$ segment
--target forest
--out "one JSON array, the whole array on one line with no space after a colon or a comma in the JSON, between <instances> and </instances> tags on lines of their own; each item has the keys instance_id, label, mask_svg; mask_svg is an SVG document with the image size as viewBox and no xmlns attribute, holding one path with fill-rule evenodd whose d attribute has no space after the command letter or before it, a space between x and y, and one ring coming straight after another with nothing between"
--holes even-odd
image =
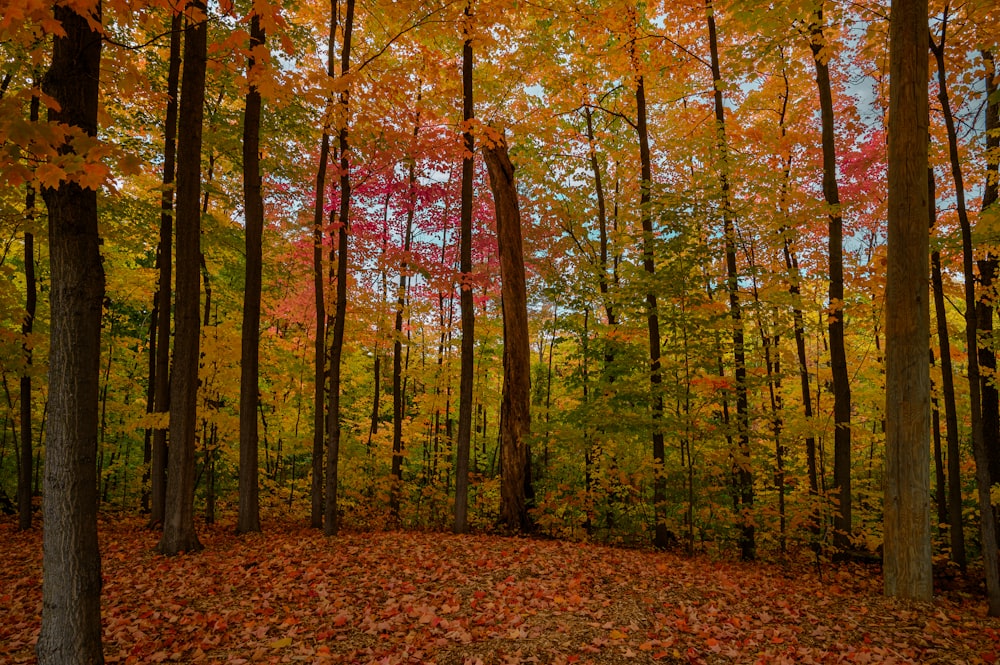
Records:
<instances>
[{"instance_id":1,"label":"forest","mask_svg":"<svg viewBox=\"0 0 1000 665\"><path fill-rule=\"evenodd\" d=\"M0 491L5 536L36 553L53 619L36 635L39 662L100 662L100 556L128 539L145 557L258 546L257 560L286 539L343 541L391 550L390 533L418 552L422 532L536 537L587 548L594 559L637 548L744 566L762 559L829 575L883 562L886 595L927 601L942 579L955 580L991 617L1000 614L996 483L1000 483L1000 418L994 302L998 276L1000 100L994 54L1000 41L1000 12L995 0L838 2L830 0L627 2L616 0L252 0L8 0L0 17ZM716 662L644 642L621 642L638 628L615 624L602 644L683 662ZM479 541L491 566L508 547L542 570L546 543L504 545L503 539ZM966 657L994 663L998 639L993 623L991 645ZM898 662L931 662L927 653L894 652ZM636 570L663 565L629 558Z\"/></svg>"}]
</instances>

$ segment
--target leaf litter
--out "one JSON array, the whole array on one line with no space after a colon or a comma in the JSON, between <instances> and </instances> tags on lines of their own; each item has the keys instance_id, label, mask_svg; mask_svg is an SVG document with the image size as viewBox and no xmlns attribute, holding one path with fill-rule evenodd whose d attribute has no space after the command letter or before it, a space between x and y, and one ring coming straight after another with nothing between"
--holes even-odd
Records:
<instances>
[{"instance_id":1,"label":"leaf litter","mask_svg":"<svg viewBox=\"0 0 1000 665\"><path fill-rule=\"evenodd\" d=\"M905 603L882 598L878 571L863 567L826 567L822 579L813 567L742 563L560 541L419 532L348 533L330 539L292 522L267 524L265 534L237 537L231 528L207 527L202 529L203 552L166 558L152 551L159 537L137 517L102 521L104 651L108 663L317 663L481 665L663 663L672 664L781 663L996 663L1000 654L1000 622L986 617L982 599L955 592L937 596L933 604ZM0 663L31 663L39 629L41 602L41 530L17 533L13 521L3 520L0 531Z\"/></svg>"}]
</instances>

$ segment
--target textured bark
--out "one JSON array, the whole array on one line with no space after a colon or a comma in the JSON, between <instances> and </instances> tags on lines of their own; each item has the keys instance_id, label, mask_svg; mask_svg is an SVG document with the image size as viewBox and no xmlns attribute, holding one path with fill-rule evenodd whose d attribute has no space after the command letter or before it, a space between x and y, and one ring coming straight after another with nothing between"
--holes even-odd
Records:
<instances>
[{"instance_id":1,"label":"textured bark","mask_svg":"<svg viewBox=\"0 0 1000 665\"><path fill-rule=\"evenodd\" d=\"M714 94L714 109L718 135L719 165L718 170L721 190L728 294L732 327L736 404L737 444L732 453L735 501L744 513L740 516L741 528L739 540L742 560L754 560L756 553L755 529L752 513L754 501L754 493L749 440L749 408L743 322L739 294L739 277L736 259L736 232L729 191L728 150L725 125L725 110L721 88L722 79L719 59L717 33L712 0L706 0Z\"/></svg>"},{"instance_id":2,"label":"textured bark","mask_svg":"<svg viewBox=\"0 0 1000 665\"><path fill-rule=\"evenodd\" d=\"M241 345L239 499L237 533L260 532L258 472L258 422L257 413L259 398L259 353L262 275L262 243L264 215L260 166L260 131L262 102L260 93L252 79L257 62L254 51L265 46L265 32L260 23L260 15L253 13L250 25L250 55L247 62L247 73L250 83L246 96L243 129L243 178L246 263Z\"/></svg>"},{"instance_id":3,"label":"textured bark","mask_svg":"<svg viewBox=\"0 0 1000 665\"><path fill-rule=\"evenodd\" d=\"M995 544L983 548L984 567L990 616L1000 616L1000 574L996 541L996 521L987 517L992 514L990 487L989 456L984 442L981 405L976 308L975 280L971 226L966 207L964 185L958 149L957 134L949 99L944 55L946 40L948 9L946 5L942 22L941 43L930 43L937 67L939 92L938 97L941 105L947 131L949 155L955 191L955 198L962 238L963 254L963 273L965 282L966 328L966 341L968 352L968 369L970 414L980 513L981 542Z\"/></svg>"},{"instance_id":4,"label":"textured bark","mask_svg":"<svg viewBox=\"0 0 1000 665\"><path fill-rule=\"evenodd\" d=\"M843 222L841 214L837 173L833 100L828 65L829 52L823 30L823 17L821 9L817 14L813 25L811 46L816 73L816 80L820 102L823 158L823 191L829 217L828 229L829 293L828 332L833 393L834 437L834 492L837 502L834 514L834 530L833 543L837 553L842 553L851 547L852 519L851 449L851 396L844 337Z\"/></svg>"},{"instance_id":5,"label":"textured bark","mask_svg":"<svg viewBox=\"0 0 1000 665\"><path fill-rule=\"evenodd\" d=\"M532 526L528 511L531 494L530 456L528 439L530 435L530 342L528 328L527 299L520 215L513 166L509 158L505 141L501 138L495 146L484 147L483 156L488 168L496 215L498 250L500 263L504 345L503 356L504 379L501 406L501 462L502 470L500 520L508 531L521 533L530 531Z\"/></svg>"},{"instance_id":6,"label":"textured bark","mask_svg":"<svg viewBox=\"0 0 1000 665\"><path fill-rule=\"evenodd\" d=\"M101 322L105 283L98 228L97 191L64 180L57 189L41 189L48 211L51 315L49 365L48 434L45 459L43 512L44 528L41 631L35 648L40 665L87 665L103 663L101 636L101 565L97 534L97 467L98 413ZM64 5L55 5L54 16L66 33L53 39L52 63L43 83L44 91L59 104L59 110L49 110L48 120L77 128L90 136L96 136L102 35L93 29L87 19ZM101 18L99 2L91 18L100 26ZM72 147L64 144L59 152L72 153Z\"/></svg>"},{"instance_id":7,"label":"textured bark","mask_svg":"<svg viewBox=\"0 0 1000 665\"><path fill-rule=\"evenodd\" d=\"M950 342L947 320L940 252L935 249L931 254L931 278L939 347L941 357L942 397L944 402L946 447L948 456L948 517L951 560L964 570L967 564L962 513L962 490L958 424ZM936 220L935 187L933 170L928 168L928 213L932 229ZM942 486L938 484L938 493L942 493Z\"/></svg>"},{"instance_id":8,"label":"textured bark","mask_svg":"<svg viewBox=\"0 0 1000 665\"><path fill-rule=\"evenodd\" d=\"M158 271L157 310L157 341L154 382L154 412L167 413L170 408L170 340L171 318L173 218L176 142L178 111L178 92L180 72L183 13L173 14L171 24L167 89L167 103L164 128L164 157L162 179L161 209L157 263ZM165 513L166 489L166 474L168 462L168 428L155 428L152 436L150 479L150 526L162 527Z\"/></svg>"},{"instance_id":9,"label":"textured bark","mask_svg":"<svg viewBox=\"0 0 1000 665\"><path fill-rule=\"evenodd\" d=\"M341 434L340 412L341 362L343 348L347 293L348 241L351 188L349 156L349 88L345 87L340 96L341 123L338 134L338 143L340 155L340 186L339 227L337 233L337 262L336 303L330 354L330 377L329 414L326 471L326 498L324 528L324 535L335 535L339 529L338 504L337 500L339 453ZM350 72L351 41L355 6L355 0L346 0L346 10L344 22L344 38L341 55L341 72L344 77Z\"/></svg>"},{"instance_id":10,"label":"textured bark","mask_svg":"<svg viewBox=\"0 0 1000 665\"><path fill-rule=\"evenodd\" d=\"M473 20L471 0L465 7L465 39L463 45L462 75L463 87L463 120L465 129L463 133L464 153L463 158L460 221L460 305L462 329L460 361L459 413L456 446L456 489L453 530L456 534L468 531L467 513L468 509L468 481L472 423L475 316L471 284L464 282L472 270L471 252L474 163L474 138L469 124L474 117L473 94L473 54L471 28L470 24Z\"/></svg>"},{"instance_id":11,"label":"textured bark","mask_svg":"<svg viewBox=\"0 0 1000 665\"><path fill-rule=\"evenodd\" d=\"M929 335L929 309L927 284L929 240L927 186L928 145L927 48L927 0L893 0L890 27L890 122L888 130L888 225L886 303L886 468L884 510L884 582L886 595L928 601L932 596L929 488L930 383L927 350Z\"/></svg>"},{"instance_id":12,"label":"textured bark","mask_svg":"<svg viewBox=\"0 0 1000 665\"><path fill-rule=\"evenodd\" d=\"M178 142L176 202L176 273L175 338L170 386L170 448L163 533L157 549L160 553L171 554L202 549L194 525L196 413L200 351L200 214L201 145L204 113L207 30L204 2L195 0L189 7L185 32L183 55L184 64L179 111L179 125L185 129Z\"/></svg>"},{"instance_id":13,"label":"textured bark","mask_svg":"<svg viewBox=\"0 0 1000 665\"><path fill-rule=\"evenodd\" d=\"M25 370L20 379L20 458L17 490L19 523L19 530L30 530L32 523L32 462L33 458L32 443L32 380L31 376L32 350L29 339L32 334L37 302L37 287L35 274L34 241L33 232L35 221L36 189L30 184L26 187L25 204L24 261L25 295L25 316L22 323L23 348L25 364ZM40 97L34 93L30 103L29 120L34 123L39 119Z\"/></svg>"}]
</instances>

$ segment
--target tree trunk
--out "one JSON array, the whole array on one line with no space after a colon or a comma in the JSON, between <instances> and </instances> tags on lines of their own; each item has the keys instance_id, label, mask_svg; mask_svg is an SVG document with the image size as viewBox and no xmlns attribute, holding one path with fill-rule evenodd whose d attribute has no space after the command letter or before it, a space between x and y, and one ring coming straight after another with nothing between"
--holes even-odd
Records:
<instances>
[{"instance_id":1,"label":"tree trunk","mask_svg":"<svg viewBox=\"0 0 1000 665\"><path fill-rule=\"evenodd\" d=\"M811 32L811 44L821 111L823 162L823 191L829 217L829 295L828 328L834 404L834 491L836 502L833 543L836 556L851 548L852 520L851 449L851 397L844 337L843 227L838 188L833 103L828 64L829 50L823 30L823 17L821 8L817 12Z\"/></svg>"},{"instance_id":2,"label":"tree trunk","mask_svg":"<svg viewBox=\"0 0 1000 665\"><path fill-rule=\"evenodd\" d=\"M998 553L996 545L996 523L992 516L989 463L983 434L978 357L978 338L976 326L976 302L971 225L968 218L963 180L958 150L957 135L946 84L946 75L944 55L948 14L948 7L946 3L940 44L930 43L937 66L939 90L938 98L941 103L948 137L948 145L963 247L963 273L965 282L966 328L966 340L968 352L968 371L970 406L970 419L976 467L979 504L981 515L980 523L989 610L990 616L1000 616L1000 571L998 567Z\"/></svg>"},{"instance_id":3,"label":"tree trunk","mask_svg":"<svg viewBox=\"0 0 1000 665\"><path fill-rule=\"evenodd\" d=\"M722 80L718 49L717 33L712 0L706 0L707 17L710 43L711 65L714 87L714 104L720 164L718 168L722 201L727 278L727 287L733 330L734 373L736 398L737 445L733 452L733 471L736 483L735 492L737 501L742 512L738 517L740 524L740 536L739 541L742 560L754 560L756 552L755 529L752 514L754 495L749 436L749 406L746 381L747 377L745 355L744 332L739 294L739 278L736 260L736 233L729 193L728 147L725 126L725 111L721 87Z\"/></svg>"},{"instance_id":4,"label":"tree trunk","mask_svg":"<svg viewBox=\"0 0 1000 665\"><path fill-rule=\"evenodd\" d=\"M929 243L927 187L928 142L927 53L927 0L893 0L890 27L890 121L888 139L888 225L886 303L886 466L884 510L884 582L886 595L928 601L932 596L929 490L929 368L927 349L929 334L929 311L926 280Z\"/></svg>"},{"instance_id":5,"label":"tree trunk","mask_svg":"<svg viewBox=\"0 0 1000 665\"><path fill-rule=\"evenodd\" d=\"M100 599L102 584L97 521L97 470L98 404L101 322L105 283L98 228L97 192L70 181L62 181L57 189L43 188L41 192L48 210L51 321L50 325L48 437L45 463L43 513L44 531L41 629L35 649L40 665L103 664ZM54 6L54 16L66 34L54 37L52 59L43 87L59 107L48 111L48 121L78 128L91 137L97 136L97 125L101 45L101 10L99 2L88 19L63 4ZM73 147L64 143L59 153L72 155Z\"/></svg>"},{"instance_id":6,"label":"tree trunk","mask_svg":"<svg viewBox=\"0 0 1000 665\"><path fill-rule=\"evenodd\" d=\"M194 0L190 6L196 16L186 20L184 45L184 65L179 112L179 124L186 129L178 142L176 202L176 266L175 339L170 390L170 417L169 421L171 448L169 457L164 527L157 549L160 553L173 555L183 551L196 551L202 548L194 528L194 487L198 370L200 355L199 307L200 303L200 190L202 131L204 112L206 58L207 50L207 22L203 0Z\"/></svg>"},{"instance_id":7,"label":"tree trunk","mask_svg":"<svg viewBox=\"0 0 1000 665\"><path fill-rule=\"evenodd\" d=\"M240 410L239 499L237 533L260 532L258 473L258 427L257 412L259 389L259 353L262 275L262 240L264 216L260 167L260 131L262 99L253 78L258 74L255 50L264 50L266 36L258 13L253 13L250 26L250 55L247 62L247 74L249 86L246 96L243 130L243 178L246 257L241 356Z\"/></svg>"},{"instance_id":8,"label":"tree trunk","mask_svg":"<svg viewBox=\"0 0 1000 665\"><path fill-rule=\"evenodd\" d=\"M941 358L942 390L945 411L946 443L948 458L948 517L951 560L964 570L967 564L962 513L962 489L958 424L950 342L946 313L940 252L936 248L931 254L931 278L937 326L937 334ZM936 221L936 203L933 169L928 168L927 178L928 200L928 212L931 229Z\"/></svg>"},{"instance_id":9,"label":"tree trunk","mask_svg":"<svg viewBox=\"0 0 1000 665\"><path fill-rule=\"evenodd\" d=\"M29 183L26 188L25 203L24 260L25 294L25 316L22 323L23 348L25 363L25 368L20 380L20 458L17 490L18 496L19 530L30 530L32 523L32 380L31 376L32 356L32 348L30 338L32 334L37 302L37 290L34 259L34 234L36 195L35 187ZM39 120L40 97L33 93L30 104L29 119L33 124Z\"/></svg>"},{"instance_id":10,"label":"tree trunk","mask_svg":"<svg viewBox=\"0 0 1000 665\"><path fill-rule=\"evenodd\" d=\"M456 445L456 488L453 531L457 533L466 533L468 529L467 513L468 509L469 463L473 398L474 342L475 315L471 283L466 282L472 271L472 261L471 257L474 162L474 138L469 124L474 117L473 96L472 0L465 7L462 77L463 89L463 134L464 150L462 170L460 225L460 302L462 333L461 346L458 431Z\"/></svg>"},{"instance_id":11,"label":"tree trunk","mask_svg":"<svg viewBox=\"0 0 1000 665\"><path fill-rule=\"evenodd\" d=\"M158 273L157 344L155 364L154 411L165 415L170 409L170 355L172 255L175 164L178 111L178 90L180 74L183 12L174 13L171 21L166 112L164 130L164 158L162 178L161 210L157 261ZM150 527L162 528L164 522L166 495L166 477L168 461L168 428L158 427L153 430L150 473L151 479L150 491L151 501L149 523Z\"/></svg>"},{"instance_id":12,"label":"tree trunk","mask_svg":"<svg viewBox=\"0 0 1000 665\"><path fill-rule=\"evenodd\" d=\"M504 378L501 408L501 460L502 470L500 520L509 531L519 533L529 532L533 526L528 512L531 490L530 457L528 440L530 433L530 346L528 326L526 280L522 244L521 222L513 166L509 158L505 142L502 136L496 145L484 147L483 155L488 168L495 207L500 264L504 344L503 359Z\"/></svg>"},{"instance_id":13,"label":"tree trunk","mask_svg":"<svg viewBox=\"0 0 1000 665\"><path fill-rule=\"evenodd\" d=\"M348 256L348 240L351 187L350 174L348 130L349 126L349 88L345 87L340 96L340 110L341 116L338 137L340 157L340 188L339 227L337 233L337 268L336 299L334 326L330 357L330 399L326 469L326 497L324 534L329 536L338 533L339 521L337 499L339 453L341 436L340 409L341 368L346 312ZM341 58L341 74L346 77L350 70L350 56L355 0L346 0L346 10Z\"/></svg>"}]
</instances>

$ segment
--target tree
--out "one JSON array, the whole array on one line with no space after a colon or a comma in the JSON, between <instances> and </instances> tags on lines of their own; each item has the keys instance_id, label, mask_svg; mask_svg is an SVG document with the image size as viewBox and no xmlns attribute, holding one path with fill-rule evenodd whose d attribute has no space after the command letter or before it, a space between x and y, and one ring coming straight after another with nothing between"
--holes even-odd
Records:
<instances>
[{"instance_id":1,"label":"tree","mask_svg":"<svg viewBox=\"0 0 1000 665\"><path fill-rule=\"evenodd\" d=\"M890 119L888 138L889 195L886 294L886 485L884 503L884 572L886 596L930 601L933 592L929 520L929 463L930 391L927 352L930 325L927 286L929 235L926 175L928 159L928 101L926 90L928 71L927 0L893 0L891 10L890 33Z\"/></svg>"},{"instance_id":2,"label":"tree","mask_svg":"<svg viewBox=\"0 0 1000 665\"><path fill-rule=\"evenodd\" d=\"M501 461L502 471L500 520L509 531L521 533L530 531L529 500L532 495L529 438L530 432L530 343L528 333L527 297L520 217L514 174L514 167L509 158L505 141L501 134L494 145L485 145L483 155L488 169L496 213L497 237L502 285L503 348L503 393L501 405Z\"/></svg>"},{"instance_id":3,"label":"tree","mask_svg":"<svg viewBox=\"0 0 1000 665\"><path fill-rule=\"evenodd\" d=\"M102 310L105 288L98 227L97 188L66 177L55 187L41 187L48 212L51 316L49 375L48 441L45 465L43 512L44 524L42 621L36 649L40 665L103 664L101 633L101 569L97 527L97 464L99 373ZM56 4L53 15L64 31L53 39L52 61L42 87L58 106L48 111L48 123L57 123L65 133L58 155L62 160L88 159L86 152L96 137L102 39L100 2L77 8Z\"/></svg>"},{"instance_id":4,"label":"tree","mask_svg":"<svg viewBox=\"0 0 1000 665\"><path fill-rule=\"evenodd\" d=\"M251 18L249 52L247 63L247 77L249 84L246 96L243 130L243 178L246 257L241 356L240 409L240 444L238 533L260 532L258 477L258 441L259 361L262 271L262 239L264 215L260 165L260 133L262 100L256 81L264 64L265 32L261 25L260 9L254 8Z\"/></svg>"},{"instance_id":5,"label":"tree","mask_svg":"<svg viewBox=\"0 0 1000 665\"><path fill-rule=\"evenodd\" d=\"M207 51L207 17L203 0L193 0L187 9L183 54L184 67L179 108L179 126L185 129L178 140L175 219L176 227L176 274L175 333L170 391L169 429L171 442L168 466L164 528L157 549L162 554L177 554L183 551L196 551L202 548L194 527L195 448L199 359L200 355L201 207L201 157Z\"/></svg>"}]
</instances>

